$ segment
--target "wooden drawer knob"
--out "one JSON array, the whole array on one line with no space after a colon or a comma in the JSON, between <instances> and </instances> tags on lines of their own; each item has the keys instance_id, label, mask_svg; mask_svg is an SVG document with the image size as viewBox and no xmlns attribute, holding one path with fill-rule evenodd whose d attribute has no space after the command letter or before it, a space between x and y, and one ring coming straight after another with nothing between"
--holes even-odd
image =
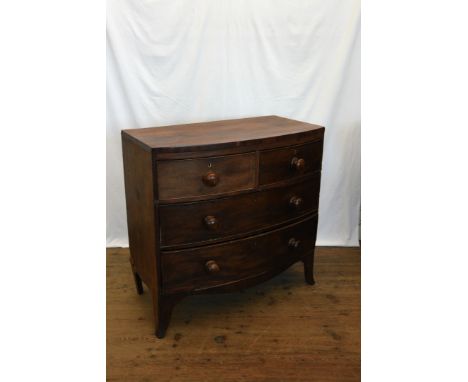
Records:
<instances>
[{"instance_id":1,"label":"wooden drawer knob","mask_svg":"<svg viewBox=\"0 0 468 382\"><path fill-rule=\"evenodd\" d=\"M212 187L216 186L217 185L219 181L219 177L215 172L211 171L207 172L202 178L203 181L205 185Z\"/></svg>"},{"instance_id":2,"label":"wooden drawer knob","mask_svg":"<svg viewBox=\"0 0 468 382\"><path fill-rule=\"evenodd\" d=\"M219 224L218 220L215 216L209 215L204 218L204 222L205 226L211 230L217 230L219 226Z\"/></svg>"},{"instance_id":3,"label":"wooden drawer knob","mask_svg":"<svg viewBox=\"0 0 468 382\"><path fill-rule=\"evenodd\" d=\"M220 269L217 263L213 260L210 260L206 262L205 267L206 271L211 274L212 274L216 273L220 271Z\"/></svg>"},{"instance_id":4,"label":"wooden drawer knob","mask_svg":"<svg viewBox=\"0 0 468 382\"><path fill-rule=\"evenodd\" d=\"M293 157L291 161L291 168L296 169L294 170L300 171L304 170L305 166L305 160L301 158L295 157Z\"/></svg>"},{"instance_id":5,"label":"wooden drawer knob","mask_svg":"<svg viewBox=\"0 0 468 382\"><path fill-rule=\"evenodd\" d=\"M302 206L303 202L303 199L297 196L292 196L289 202L291 206L297 209L298 209Z\"/></svg>"},{"instance_id":6,"label":"wooden drawer knob","mask_svg":"<svg viewBox=\"0 0 468 382\"><path fill-rule=\"evenodd\" d=\"M291 238L288 243L288 245L291 249L295 249L299 248L300 244L300 241L295 239L296 238Z\"/></svg>"}]
</instances>

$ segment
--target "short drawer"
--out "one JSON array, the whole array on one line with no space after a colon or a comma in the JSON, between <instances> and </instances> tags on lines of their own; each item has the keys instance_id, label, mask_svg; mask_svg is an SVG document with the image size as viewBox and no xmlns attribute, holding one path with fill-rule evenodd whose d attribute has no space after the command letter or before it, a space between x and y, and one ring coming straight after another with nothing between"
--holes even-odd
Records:
<instances>
[{"instance_id":1,"label":"short drawer","mask_svg":"<svg viewBox=\"0 0 468 382\"><path fill-rule=\"evenodd\" d=\"M175 251L163 251L161 260L163 291L166 293L201 290L233 283L250 278L254 278L266 273L282 269L298 260L304 255L314 250L317 222L317 214L313 217L277 230L243 239L216 245L212 245L191 249Z\"/></svg>"},{"instance_id":2,"label":"short drawer","mask_svg":"<svg viewBox=\"0 0 468 382\"><path fill-rule=\"evenodd\" d=\"M310 178L302 182L292 185L224 198L197 202L162 205L159 209L160 223L160 234L162 247L186 244L196 244L270 227L317 210L319 200L320 174L318 171Z\"/></svg>"},{"instance_id":3,"label":"short drawer","mask_svg":"<svg viewBox=\"0 0 468 382\"><path fill-rule=\"evenodd\" d=\"M260 185L278 182L300 176L321 169L321 165L323 146L323 140L302 145L270 150L261 151L259 159L259 183Z\"/></svg>"},{"instance_id":4,"label":"short drawer","mask_svg":"<svg viewBox=\"0 0 468 382\"><path fill-rule=\"evenodd\" d=\"M180 160L157 161L157 168L159 200L169 200L207 195L213 195L226 193L235 191L252 189L255 185L256 169L256 157L255 153L242 154L216 157Z\"/></svg>"}]
</instances>

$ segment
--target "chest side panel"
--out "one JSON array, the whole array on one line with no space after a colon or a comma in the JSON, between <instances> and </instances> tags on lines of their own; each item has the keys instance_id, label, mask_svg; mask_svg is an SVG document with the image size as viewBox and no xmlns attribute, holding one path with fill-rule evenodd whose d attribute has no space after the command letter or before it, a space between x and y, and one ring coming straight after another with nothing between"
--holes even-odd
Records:
<instances>
[{"instance_id":1,"label":"chest side panel","mask_svg":"<svg viewBox=\"0 0 468 382\"><path fill-rule=\"evenodd\" d=\"M131 256L142 279L148 285L157 285L156 259L157 237L155 233L155 217L153 184L152 153L144 150L139 146L122 135L122 141L126 200L127 218L129 240Z\"/></svg>"}]
</instances>

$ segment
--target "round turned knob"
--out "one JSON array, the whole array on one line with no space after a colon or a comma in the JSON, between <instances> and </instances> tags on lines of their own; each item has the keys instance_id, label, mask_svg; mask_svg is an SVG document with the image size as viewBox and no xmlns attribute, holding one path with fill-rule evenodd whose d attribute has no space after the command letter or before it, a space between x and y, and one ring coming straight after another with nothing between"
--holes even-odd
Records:
<instances>
[{"instance_id":1,"label":"round turned knob","mask_svg":"<svg viewBox=\"0 0 468 382\"><path fill-rule=\"evenodd\" d=\"M297 196L292 196L289 202L292 207L297 208L297 209L301 207L303 203L303 199Z\"/></svg>"},{"instance_id":2,"label":"round turned knob","mask_svg":"<svg viewBox=\"0 0 468 382\"><path fill-rule=\"evenodd\" d=\"M292 249L297 249L299 246L300 245L300 241L295 239L296 238L291 238L288 243L288 246Z\"/></svg>"},{"instance_id":3,"label":"round turned knob","mask_svg":"<svg viewBox=\"0 0 468 382\"><path fill-rule=\"evenodd\" d=\"M291 167L296 170L299 171L300 171L304 170L305 166L305 160L301 158L295 157L293 157L291 161Z\"/></svg>"},{"instance_id":4,"label":"round turned knob","mask_svg":"<svg viewBox=\"0 0 468 382\"><path fill-rule=\"evenodd\" d=\"M203 181L205 185L212 187L216 186L217 185L219 181L219 177L215 172L211 171L207 172L202 178Z\"/></svg>"},{"instance_id":5,"label":"round turned knob","mask_svg":"<svg viewBox=\"0 0 468 382\"><path fill-rule=\"evenodd\" d=\"M214 230L218 229L219 224L218 220L215 216L209 215L204 218L204 222L206 227L212 230Z\"/></svg>"},{"instance_id":6,"label":"round turned knob","mask_svg":"<svg viewBox=\"0 0 468 382\"><path fill-rule=\"evenodd\" d=\"M220 269L217 263L214 260L210 260L206 262L205 267L206 271L211 274L216 273L220 271Z\"/></svg>"}]
</instances>

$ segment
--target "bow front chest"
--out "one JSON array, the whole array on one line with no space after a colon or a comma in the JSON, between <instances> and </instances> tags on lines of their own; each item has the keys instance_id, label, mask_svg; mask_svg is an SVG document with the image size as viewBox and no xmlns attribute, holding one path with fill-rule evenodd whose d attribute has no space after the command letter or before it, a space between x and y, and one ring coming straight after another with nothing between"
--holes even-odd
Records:
<instances>
[{"instance_id":1,"label":"bow front chest","mask_svg":"<svg viewBox=\"0 0 468 382\"><path fill-rule=\"evenodd\" d=\"M298 261L304 262L305 281L313 285L313 263L317 224L324 127L275 116L262 117L130 130L122 130L122 137L127 215L132 270L138 294L143 293L143 281L152 294L156 336L164 338L173 306L182 298L191 294L235 291L271 278Z\"/></svg>"}]
</instances>

